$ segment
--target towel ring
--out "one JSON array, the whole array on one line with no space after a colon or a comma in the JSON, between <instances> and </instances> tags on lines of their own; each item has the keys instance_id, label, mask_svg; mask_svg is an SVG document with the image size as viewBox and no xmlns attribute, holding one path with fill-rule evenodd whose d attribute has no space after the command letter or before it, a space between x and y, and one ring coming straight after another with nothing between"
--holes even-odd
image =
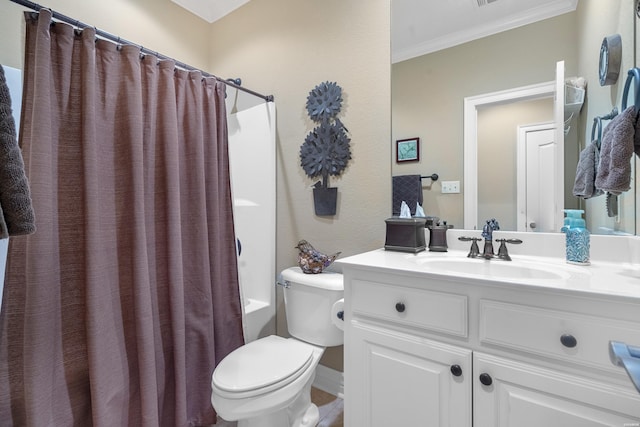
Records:
<instances>
[{"instance_id":1,"label":"towel ring","mask_svg":"<svg viewBox=\"0 0 640 427\"><path fill-rule=\"evenodd\" d=\"M602 135L602 119L600 116L596 116L594 119L592 127L591 137L591 141L596 141L598 148L600 148L600 143ZM596 139L595 137L596 129L598 134Z\"/></svg>"},{"instance_id":2,"label":"towel ring","mask_svg":"<svg viewBox=\"0 0 640 427\"><path fill-rule=\"evenodd\" d=\"M628 95L632 80L635 78L636 82L634 88L635 86L634 99L634 104L636 111L640 111L640 68L634 67L629 70L628 73L623 92L622 105L622 110L625 110L627 107L627 101Z\"/></svg>"},{"instance_id":3,"label":"towel ring","mask_svg":"<svg viewBox=\"0 0 640 427\"><path fill-rule=\"evenodd\" d=\"M594 117L594 121L592 127L591 137L591 141L596 141L596 145L600 150L600 146L602 137L602 120L610 120L614 118L618 115L618 109L614 106L611 112L606 115L602 116L598 116ZM596 129L598 134L596 140L595 137Z\"/></svg>"}]
</instances>

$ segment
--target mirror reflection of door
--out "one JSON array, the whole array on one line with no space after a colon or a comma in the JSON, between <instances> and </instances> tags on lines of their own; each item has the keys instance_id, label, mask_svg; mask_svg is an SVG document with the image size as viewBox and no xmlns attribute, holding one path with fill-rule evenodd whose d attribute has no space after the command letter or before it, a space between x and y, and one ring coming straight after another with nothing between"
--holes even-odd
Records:
<instances>
[{"instance_id":1,"label":"mirror reflection of door","mask_svg":"<svg viewBox=\"0 0 640 427\"><path fill-rule=\"evenodd\" d=\"M554 142L554 123L544 123L537 125L528 125L518 126L517 153L517 192L518 196L517 205L517 231L546 232L556 231L554 214L555 194L553 190L556 186L554 168L556 160L556 148Z\"/></svg>"}]
</instances>

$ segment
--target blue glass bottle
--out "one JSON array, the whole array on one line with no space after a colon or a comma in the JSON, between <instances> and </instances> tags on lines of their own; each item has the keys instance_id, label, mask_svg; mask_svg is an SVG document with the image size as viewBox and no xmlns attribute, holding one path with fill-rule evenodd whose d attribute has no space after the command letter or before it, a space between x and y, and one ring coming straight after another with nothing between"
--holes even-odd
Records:
<instances>
[{"instance_id":1,"label":"blue glass bottle","mask_svg":"<svg viewBox=\"0 0 640 427\"><path fill-rule=\"evenodd\" d=\"M590 265L590 260L589 256L590 248L590 233L586 228L584 219L582 218L583 210L572 210L569 209L565 210L566 216L564 220L564 225L561 230L566 234L566 259L567 263L582 265Z\"/></svg>"}]
</instances>

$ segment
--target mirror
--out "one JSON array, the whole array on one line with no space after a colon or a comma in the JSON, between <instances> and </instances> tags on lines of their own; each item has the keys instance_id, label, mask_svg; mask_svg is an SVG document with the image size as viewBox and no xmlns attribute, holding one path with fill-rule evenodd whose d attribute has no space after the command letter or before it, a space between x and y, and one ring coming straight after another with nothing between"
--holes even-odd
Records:
<instances>
[{"instance_id":1,"label":"mirror","mask_svg":"<svg viewBox=\"0 0 640 427\"><path fill-rule=\"evenodd\" d=\"M565 76L583 76L587 81L586 98L581 110L568 120L564 156L565 171L564 182L564 207L585 209L588 228L595 234L635 234L635 188L619 197L618 216L607 217L603 196L586 200L572 196L576 165L580 151L590 139L594 117L608 114L614 106L620 107L627 70L634 66L634 31L635 17L633 0L618 0L607 2L596 0L580 0L575 11L392 64L392 140L420 137L421 160L414 163L397 163L393 155L392 175L438 173L440 181L423 183L423 207L426 214L436 216L459 228L464 228L465 185L461 185L461 193L442 194L442 181L465 181L463 138L464 119L463 106L465 98L554 81L557 61L565 61ZM479 199L483 194L494 195L498 184L517 182L516 150L494 149L478 153L478 171L484 170L477 179ZM615 85L599 86L599 71L600 48L603 38L616 33L621 34L623 55L619 79ZM517 230L514 220L516 212L502 213L500 202L490 201L485 216L490 212L504 224L503 229ZM526 120L522 125L538 124L548 119L537 117ZM478 137L491 140L494 134L482 132ZM512 188L510 198L514 202L519 196ZM496 124L485 126L490 131L496 131ZM512 128L514 142L517 132Z\"/></svg>"},{"instance_id":2,"label":"mirror","mask_svg":"<svg viewBox=\"0 0 640 427\"><path fill-rule=\"evenodd\" d=\"M464 98L464 202L464 229L480 228L487 218L500 218L500 227L507 230L552 232L563 225L562 211L554 206L564 207L564 186L555 184L563 181L564 165L556 155L562 145L554 143L557 139L564 143L564 133L556 134L554 106L562 99L554 99L556 81ZM505 159L513 158L512 162L503 162L495 169L493 159L500 152ZM557 73L563 75L563 62L559 62ZM559 77L560 85L564 89L564 77ZM561 126L564 120L560 119Z\"/></svg>"}]
</instances>

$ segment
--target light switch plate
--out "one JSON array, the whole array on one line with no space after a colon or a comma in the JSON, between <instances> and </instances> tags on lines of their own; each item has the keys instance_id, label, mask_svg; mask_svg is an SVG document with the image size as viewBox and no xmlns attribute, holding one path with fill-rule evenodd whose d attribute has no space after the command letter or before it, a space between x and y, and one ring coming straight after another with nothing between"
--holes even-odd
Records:
<instances>
[{"instance_id":1,"label":"light switch plate","mask_svg":"<svg viewBox=\"0 0 640 427\"><path fill-rule=\"evenodd\" d=\"M460 193L460 181L442 181L441 185L441 189L442 193Z\"/></svg>"}]
</instances>

